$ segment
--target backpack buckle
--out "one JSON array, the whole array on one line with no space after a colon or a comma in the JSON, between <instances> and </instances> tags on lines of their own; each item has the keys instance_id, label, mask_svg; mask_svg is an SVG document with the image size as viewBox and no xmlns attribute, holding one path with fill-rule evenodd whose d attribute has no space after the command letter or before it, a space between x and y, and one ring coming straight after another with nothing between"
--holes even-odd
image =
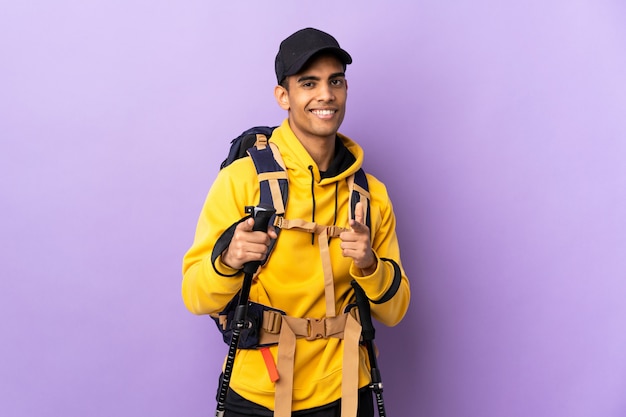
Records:
<instances>
[{"instance_id":1,"label":"backpack buckle","mask_svg":"<svg viewBox=\"0 0 626 417\"><path fill-rule=\"evenodd\" d=\"M276 215L273 224L273 226L280 228L283 228L283 223L284 225L285 221L284 217Z\"/></svg>"},{"instance_id":2,"label":"backpack buckle","mask_svg":"<svg viewBox=\"0 0 626 417\"><path fill-rule=\"evenodd\" d=\"M307 323L308 335L305 339L310 341L323 338L326 338L326 320L324 319L307 318Z\"/></svg>"},{"instance_id":3,"label":"backpack buckle","mask_svg":"<svg viewBox=\"0 0 626 417\"><path fill-rule=\"evenodd\" d=\"M282 321L282 315L276 311L268 310L263 310L263 321L262 326L265 331L271 334L279 334L281 329Z\"/></svg>"}]
</instances>

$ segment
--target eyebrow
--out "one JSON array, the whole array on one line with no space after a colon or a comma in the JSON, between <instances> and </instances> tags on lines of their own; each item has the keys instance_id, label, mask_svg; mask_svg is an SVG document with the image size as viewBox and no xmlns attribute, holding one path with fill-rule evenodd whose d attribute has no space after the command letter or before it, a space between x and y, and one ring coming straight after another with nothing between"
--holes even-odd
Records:
<instances>
[{"instance_id":1,"label":"eyebrow","mask_svg":"<svg viewBox=\"0 0 626 417\"><path fill-rule=\"evenodd\" d=\"M298 84L299 83L309 81L320 81L321 79L320 77L309 75L305 75L297 79ZM332 79L340 77L345 77L345 73L343 72L336 72L338 73L334 73L329 76L329 79Z\"/></svg>"}]
</instances>

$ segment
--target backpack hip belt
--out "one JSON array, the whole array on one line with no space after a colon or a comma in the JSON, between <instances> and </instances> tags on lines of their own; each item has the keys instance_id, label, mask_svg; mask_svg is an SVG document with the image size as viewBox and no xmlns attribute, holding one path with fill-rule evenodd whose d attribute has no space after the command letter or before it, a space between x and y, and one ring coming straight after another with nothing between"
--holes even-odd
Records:
<instances>
[{"instance_id":1,"label":"backpack hip belt","mask_svg":"<svg viewBox=\"0 0 626 417\"><path fill-rule=\"evenodd\" d=\"M362 332L359 311L354 304L348 306L345 312L339 315L319 319L315 318L301 318L288 316L282 312L260 304L251 302L250 306L260 313L256 334L255 345L246 348L256 348L261 352L268 371L269 376L275 383L275 417L289 417L291 413L293 389L294 361L296 346L296 339L301 338L310 341L325 338L336 338L344 340L342 380L342 417L356 417L358 402L359 362L359 348ZM220 328L224 331L229 327L229 321L227 315L220 315L217 320ZM277 364L272 357L268 348L271 345L278 345Z\"/></svg>"},{"instance_id":2,"label":"backpack hip belt","mask_svg":"<svg viewBox=\"0 0 626 417\"><path fill-rule=\"evenodd\" d=\"M279 378L276 382L274 417L287 417L291 415L293 388L294 362L297 338L303 338L310 341L325 338L335 337L344 340L343 347L343 362L341 394L342 402L342 409L341 416L346 417L356 417L358 404L359 356L359 344L361 336L361 326L358 320L358 311L355 307L350 311L337 316L319 319L307 318L298 318L282 315L275 311L267 310L263 312L263 321L260 333L260 344L278 343L277 371Z\"/></svg>"},{"instance_id":3,"label":"backpack hip belt","mask_svg":"<svg viewBox=\"0 0 626 417\"><path fill-rule=\"evenodd\" d=\"M285 315L275 310L264 310L261 325L259 331L259 346L278 344L283 326L288 326L297 338L303 338L310 341L325 338L335 337L343 340L348 316L352 316L360 324L358 312L354 305L350 305L348 311L340 315L333 317L326 317L321 319L311 318L298 318Z\"/></svg>"}]
</instances>

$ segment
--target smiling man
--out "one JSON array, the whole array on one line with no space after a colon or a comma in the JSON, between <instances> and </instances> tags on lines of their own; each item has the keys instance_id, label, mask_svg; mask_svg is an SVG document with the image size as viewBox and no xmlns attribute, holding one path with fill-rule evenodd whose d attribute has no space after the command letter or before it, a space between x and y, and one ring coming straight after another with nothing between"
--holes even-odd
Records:
<instances>
[{"instance_id":1,"label":"smiling man","mask_svg":"<svg viewBox=\"0 0 626 417\"><path fill-rule=\"evenodd\" d=\"M331 52L321 52L319 56L307 63L305 67L300 69L298 74L287 76L275 87L275 97L280 106L287 111L289 124L294 134L313 158L321 170L326 170L334 154L336 135L344 117L347 97L347 82L344 71L346 63L351 61L349 56L343 57L345 61L341 60Z\"/></svg>"},{"instance_id":2,"label":"smiling man","mask_svg":"<svg viewBox=\"0 0 626 417\"><path fill-rule=\"evenodd\" d=\"M274 92L278 105L287 112L287 118L273 132L270 139L282 158L288 179L289 196L286 208L275 225L280 228L280 239L273 225L266 231L253 231L254 218L246 218L245 207L257 204L261 195L257 170L252 158L242 158L221 170L209 192L198 222L194 243L183 259L183 299L190 312L223 318L222 329L228 329L227 315L242 286L242 268L248 262L266 260L271 242L275 243L271 255L257 273L250 289L251 332L258 340L237 352L225 402L225 416L318 416L369 417L374 415L370 385L370 363L366 349L358 344L362 326L354 307L355 297L353 283L358 283L370 301L372 317L388 326L395 326L407 312L410 298L409 283L402 266L395 228L395 215L384 184L370 174L364 175L367 185L355 187L355 176L362 172L363 150L357 143L338 132L345 115L348 89L345 69L353 60L330 34L307 27L291 35L281 43L275 62L277 82ZM357 203L351 204L351 196L357 190L364 198Z\"/></svg>"}]
</instances>

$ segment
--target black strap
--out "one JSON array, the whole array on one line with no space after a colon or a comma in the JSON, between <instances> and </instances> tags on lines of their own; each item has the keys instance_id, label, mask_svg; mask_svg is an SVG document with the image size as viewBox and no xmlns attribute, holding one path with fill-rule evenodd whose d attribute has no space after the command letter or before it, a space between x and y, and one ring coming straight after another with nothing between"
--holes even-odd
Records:
<instances>
[{"instance_id":1,"label":"black strap","mask_svg":"<svg viewBox=\"0 0 626 417\"><path fill-rule=\"evenodd\" d=\"M391 259L387 258L379 258L382 260L391 263L394 269L394 274L393 281L390 287L387 291L383 296L383 297L378 300L369 300L375 304L382 304L390 300L397 292L400 286L402 280L402 276L400 268L397 262Z\"/></svg>"},{"instance_id":2,"label":"black strap","mask_svg":"<svg viewBox=\"0 0 626 417\"><path fill-rule=\"evenodd\" d=\"M248 215L234 223L227 229L221 235L216 242L211 255L211 262L214 270L218 275L226 277L233 277L238 275L242 272L242 268L236 272L232 274L223 274L216 268L215 263L217 259L228 247L234 235L235 230L237 225L251 217L252 216Z\"/></svg>"},{"instance_id":3,"label":"black strap","mask_svg":"<svg viewBox=\"0 0 626 417\"><path fill-rule=\"evenodd\" d=\"M354 175L354 183L369 192L368 181L364 171L361 167ZM360 201L360 194L356 190L352 190L352 201L350 209L350 216L353 220L355 216L355 208L356 204ZM371 225L370 206L369 201L367 205L367 210L364 214L365 219L365 223L371 230Z\"/></svg>"}]
</instances>

